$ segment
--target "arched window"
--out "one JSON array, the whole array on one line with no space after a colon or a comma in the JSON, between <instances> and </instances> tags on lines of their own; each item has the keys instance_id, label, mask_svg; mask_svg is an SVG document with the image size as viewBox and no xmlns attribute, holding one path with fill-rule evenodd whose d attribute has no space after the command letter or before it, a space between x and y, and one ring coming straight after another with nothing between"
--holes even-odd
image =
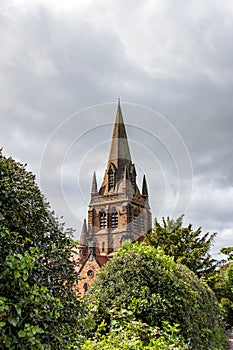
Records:
<instances>
[{"instance_id":1,"label":"arched window","mask_svg":"<svg viewBox=\"0 0 233 350\"><path fill-rule=\"evenodd\" d=\"M112 168L111 167L108 173L108 189L110 192L110 189L114 188L115 184L115 174Z\"/></svg>"},{"instance_id":2,"label":"arched window","mask_svg":"<svg viewBox=\"0 0 233 350\"><path fill-rule=\"evenodd\" d=\"M87 291L89 287L88 283L84 283L83 289L84 287L84 292L88 292Z\"/></svg>"},{"instance_id":3,"label":"arched window","mask_svg":"<svg viewBox=\"0 0 233 350\"><path fill-rule=\"evenodd\" d=\"M102 252L106 251L105 250L105 242L102 242Z\"/></svg>"},{"instance_id":4,"label":"arched window","mask_svg":"<svg viewBox=\"0 0 233 350\"><path fill-rule=\"evenodd\" d=\"M113 214L112 212L111 219L111 227L113 228L117 228L118 226L118 214L119 213L115 212Z\"/></svg>"},{"instance_id":5,"label":"arched window","mask_svg":"<svg viewBox=\"0 0 233 350\"><path fill-rule=\"evenodd\" d=\"M106 213L105 212L101 212L100 215L99 219L100 221L100 227L101 229L106 228L107 219L106 218Z\"/></svg>"}]
</instances>

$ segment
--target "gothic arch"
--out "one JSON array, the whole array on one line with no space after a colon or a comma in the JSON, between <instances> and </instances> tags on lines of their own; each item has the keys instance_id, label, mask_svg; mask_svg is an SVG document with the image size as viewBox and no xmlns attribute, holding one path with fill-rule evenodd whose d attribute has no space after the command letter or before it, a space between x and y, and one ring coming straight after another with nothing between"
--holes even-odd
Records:
<instances>
[{"instance_id":1,"label":"gothic arch","mask_svg":"<svg viewBox=\"0 0 233 350\"><path fill-rule=\"evenodd\" d=\"M111 163L109 167L108 174L108 191L111 191L109 190L114 189L116 182L116 169L114 165L114 164Z\"/></svg>"}]
</instances>

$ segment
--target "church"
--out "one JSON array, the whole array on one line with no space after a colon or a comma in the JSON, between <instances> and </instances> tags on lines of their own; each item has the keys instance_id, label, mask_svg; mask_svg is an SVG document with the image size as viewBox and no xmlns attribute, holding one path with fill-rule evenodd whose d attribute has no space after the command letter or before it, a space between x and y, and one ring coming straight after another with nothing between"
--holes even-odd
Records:
<instances>
[{"instance_id":1,"label":"church","mask_svg":"<svg viewBox=\"0 0 233 350\"><path fill-rule=\"evenodd\" d=\"M88 222L84 221L79 243L78 252L79 261L78 272L81 279L79 283L79 287L81 294L85 293L91 284L100 268L118 251L125 240L130 240L134 242L141 239L143 233L151 231L152 225L152 218L149 203L148 189L145 174L142 181L141 192L138 186L136 177L137 177L135 166L132 161L128 141L126 129L123 118L119 99L117 109L112 135L111 143L107 165L102 184L98 187L96 175L94 171L91 187L91 195L88 213Z\"/></svg>"}]
</instances>

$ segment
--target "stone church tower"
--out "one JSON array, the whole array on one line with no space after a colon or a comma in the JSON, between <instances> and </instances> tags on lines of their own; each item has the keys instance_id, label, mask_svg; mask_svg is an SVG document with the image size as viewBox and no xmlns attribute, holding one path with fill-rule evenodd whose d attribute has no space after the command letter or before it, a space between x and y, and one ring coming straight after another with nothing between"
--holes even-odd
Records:
<instances>
[{"instance_id":1,"label":"stone church tower","mask_svg":"<svg viewBox=\"0 0 233 350\"><path fill-rule=\"evenodd\" d=\"M123 242L127 239L134 241L138 240L143 232L150 232L152 225L151 213L148 200L148 190L145 175L143 176L142 190L140 191L137 184L136 177L137 176L135 167L131 160L131 156L127 138L127 135L121 111L120 101L118 101L118 106L112 136L111 144L107 166L101 186L98 189L95 171L93 175L91 190L91 198L88 213L88 225L85 220L80 238L80 248L90 246L95 255L103 256L119 250Z\"/></svg>"}]
</instances>

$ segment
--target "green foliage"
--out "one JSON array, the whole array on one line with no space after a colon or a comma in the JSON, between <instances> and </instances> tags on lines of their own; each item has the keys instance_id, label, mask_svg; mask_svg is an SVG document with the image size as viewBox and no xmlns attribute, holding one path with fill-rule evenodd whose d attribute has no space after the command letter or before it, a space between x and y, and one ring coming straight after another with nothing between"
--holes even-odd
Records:
<instances>
[{"instance_id":1,"label":"green foliage","mask_svg":"<svg viewBox=\"0 0 233 350\"><path fill-rule=\"evenodd\" d=\"M134 252L146 257L156 262L162 266L163 267L169 270L172 269L176 269L176 263L175 263L173 258L165 254L164 250L160 247L156 248L145 243L146 242L138 243L140 242L133 243L129 240L127 241L126 241L117 254L117 256L124 255L128 253Z\"/></svg>"},{"instance_id":2,"label":"green foliage","mask_svg":"<svg viewBox=\"0 0 233 350\"><path fill-rule=\"evenodd\" d=\"M210 274L204 278L208 284L214 292L225 313L225 318L226 328L233 328L233 279L232 275L233 267L233 263L228 262L230 263L226 263L217 270Z\"/></svg>"},{"instance_id":3,"label":"green foliage","mask_svg":"<svg viewBox=\"0 0 233 350\"><path fill-rule=\"evenodd\" d=\"M223 248L219 251L222 253L226 255L227 255L229 261L232 261L233 259L233 247L226 247L228 248Z\"/></svg>"},{"instance_id":4,"label":"green foliage","mask_svg":"<svg viewBox=\"0 0 233 350\"><path fill-rule=\"evenodd\" d=\"M173 220L168 217L167 219L163 218L161 224L156 220L152 233L144 235L146 243L156 247L160 246L164 250L167 255L174 257L174 261L178 262L185 265L200 277L215 270L218 265L218 262L212 258L209 252L216 233L211 234L207 233L202 236L201 227L194 231L190 223L187 227L183 227L183 216L179 216L176 220Z\"/></svg>"},{"instance_id":5,"label":"green foliage","mask_svg":"<svg viewBox=\"0 0 233 350\"><path fill-rule=\"evenodd\" d=\"M74 293L74 286L77 280L74 270L74 263L70 258L73 243L62 226L54 216L36 184L33 175L25 170L25 167L10 158L5 158L0 152L0 294L0 301L1 313L0 324L1 328L0 339L0 349L64 349L76 331L76 324L78 301Z\"/></svg>"},{"instance_id":6,"label":"green foliage","mask_svg":"<svg viewBox=\"0 0 233 350\"><path fill-rule=\"evenodd\" d=\"M162 330L157 327L151 327L144 323L137 321L128 322L119 315L117 320L113 320L111 326L110 331L105 335L99 335L97 332L93 340L89 339L82 344L81 350L87 350L91 349L96 350L170 350L174 349L176 350L191 349L191 346L187 345L184 340L180 336L178 327L173 325L173 327L166 323L163 324Z\"/></svg>"},{"instance_id":7,"label":"green foliage","mask_svg":"<svg viewBox=\"0 0 233 350\"><path fill-rule=\"evenodd\" d=\"M226 272L226 282L227 286L231 291L232 294L233 292L233 263L230 263L228 268Z\"/></svg>"},{"instance_id":8,"label":"green foliage","mask_svg":"<svg viewBox=\"0 0 233 350\"><path fill-rule=\"evenodd\" d=\"M233 327L233 263L230 263L224 275L226 286L227 291L226 295L229 297L225 298L227 297L221 299L221 303L223 306L226 312L226 319L227 325L230 329L231 328Z\"/></svg>"},{"instance_id":9,"label":"green foliage","mask_svg":"<svg viewBox=\"0 0 233 350\"><path fill-rule=\"evenodd\" d=\"M122 248L119 254L106 264L101 270L89 291L84 298L84 310L88 309L89 313L86 319L86 323L90 328L90 334L98 333L108 337L108 332L112 330L113 310L115 315L120 315L123 311L132 316L132 320L145 324L149 327L162 329L165 321L171 326L179 324L182 336L187 344L190 338L196 349L223 349L218 339L213 335L218 327L221 333L221 322L220 309L214 294L207 285L200 282L196 275L183 265L177 264L169 257L164 254L161 249L146 246L146 244L134 244L127 242ZM104 329L100 330L97 325L104 324ZM113 320L118 320L116 316Z\"/></svg>"},{"instance_id":10,"label":"green foliage","mask_svg":"<svg viewBox=\"0 0 233 350\"><path fill-rule=\"evenodd\" d=\"M226 328L233 328L233 261L232 263L233 257L233 247L229 247L227 248L222 248L220 252L227 256L227 262L216 271L208 276L207 282L215 293L219 301L225 312L225 316Z\"/></svg>"}]
</instances>

